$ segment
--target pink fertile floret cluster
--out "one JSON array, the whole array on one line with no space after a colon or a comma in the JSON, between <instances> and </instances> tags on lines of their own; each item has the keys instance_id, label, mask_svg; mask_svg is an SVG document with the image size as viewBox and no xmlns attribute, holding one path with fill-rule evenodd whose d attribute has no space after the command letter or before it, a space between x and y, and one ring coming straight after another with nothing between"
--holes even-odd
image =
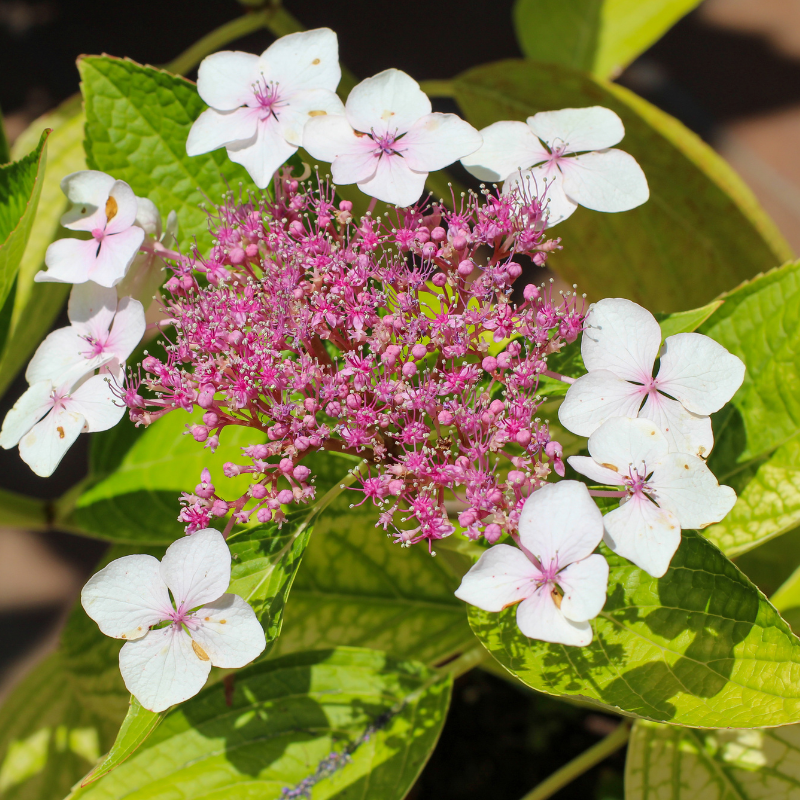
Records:
<instances>
[{"instance_id":1,"label":"pink fertile floret cluster","mask_svg":"<svg viewBox=\"0 0 800 800\"><path fill-rule=\"evenodd\" d=\"M243 463L225 463L225 475L252 475L250 490L234 501L219 498L207 470L193 494L184 495L181 517L189 533L206 527L212 517L233 513L231 522L282 520L285 504L308 502L314 495L313 477L303 459L320 449L355 454L369 462L355 488L381 508L380 524L404 545L439 539L453 533L444 502L460 502L459 521L469 536L495 542L504 532L515 533L524 500L553 469L562 476L561 448L536 414L543 400L536 392L549 355L577 338L584 321L583 301L527 285L519 304L512 300L513 285L523 272L517 257L527 254L539 266L560 242L544 238L545 218L540 198L490 194L462 196L457 212L435 203L354 218L350 201L336 202L334 187L318 179L300 183L285 169L275 180L274 198L225 203L211 221L216 243L206 257L197 252L174 265L166 307L175 332L165 362L149 355L143 362L144 379L130 377L124 396L134 422L145 425L171 410L203 408L202 422L189 427L194 438L214 450L228 426L247 426L266 434L266 442L243 448Z\"/></svg>"}]
</instances>

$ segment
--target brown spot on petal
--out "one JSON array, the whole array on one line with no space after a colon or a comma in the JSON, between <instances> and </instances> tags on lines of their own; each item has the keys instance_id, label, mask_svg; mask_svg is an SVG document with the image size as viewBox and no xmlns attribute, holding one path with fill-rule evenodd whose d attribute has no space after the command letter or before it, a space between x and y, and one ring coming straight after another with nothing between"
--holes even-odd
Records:
<instances>
[{"instance_id":1,"label":"brown spot on petal","mask_svg":"<svg viewBox=\"0 0 800 800\"><path fill-rule=\"evenodd\" d=\"M553 586L551 591L551 595L556 606L560 609L562 604L563 593L558 586Z\"/></svg>"},{"instance_id":2,"label":"brown spot on petal","mask_svg":"<svg viewBox=\"0 0 800 800\"><path fill-rule=\"evenodd\" d=\"M127 638L126 634L122 634L120 638L125 639Z\"/></svg>"},{"instance_id":3,"label":"brown spot on petal","mask_svg":"<svg viewBox=\"0 0 800 800\"><path fill-rule=\"evenodd\" d=\"M312 62L312 65L317 65L321 63L321 61L319 58L315 58Z\"/></svg>"},{"instance_id":4,"label":"brown spot on petal","mask_svg":"<svg viewBox=\"0 0 800 800\"><path fill-rule=\"evenodd\" d=\"M690 468L688 464L685 464L684 467L687 470L691 469Z\"/></svg>"},{"instance_id":5,"label":"brown spot on petal","mask_svg":"<svg viewBox=\"0 0 800 800\"><path fill-rule=\"evenodd\" d=\"M223 620L220 620L220 624L226 624L226 620L225 619L221 619Z\"/></svg>"},{"instance_id":6,"label":"brown spot on petal","mask_svg":"<svg viewBox=\"0 0 800 800\"><path fill-rule=\"evenodd\" d=\"M205 621L207 622L210 621L210 617L205 617L204 620Z\"/></svg>"},{"instance_id":7,"label":"brown spot on petal","mask_svg":"<svg viewBox=\"0 0 800 800\"><path fill-rule=\"evenodd\" d=\"M309 116L311 117L322 116L327 115L327 112L324 110L313 110L309 112Z\"/></svg>"},{"instance_id":8,"label":"brown spot on petal","mask_svg":"<svg viewBox=\"0 0 800 800\"><path fill-rule=\"evenodd\" d=\"M58 434L60 439L64 439L65 437L65 432L62 426L58 426L57 429Z\"/></svg>"},{"instance_id":9,"label":"brown spot on petal","mask_svg":"<svg viewBox=\"0 0 800 800\"><path fill-rule=\"evenodd\" d=\"M208 655L202 647L194 640L192 640L192 648L198 658L202 661L209 661L210 659Z\"/></svg>"},{"instance_id":10,"label":"brown spot on petal","mask_svg":"<svg viewBox=\"0 0 800 800\"><path fill-rule=\"evenodd\" d=\"M107 222L109 222L117 215L118 211L118 206L117 201L112 197L110 195L108 199L107 199L105 211L106 211Z\"/></svg>"}]
</instances>

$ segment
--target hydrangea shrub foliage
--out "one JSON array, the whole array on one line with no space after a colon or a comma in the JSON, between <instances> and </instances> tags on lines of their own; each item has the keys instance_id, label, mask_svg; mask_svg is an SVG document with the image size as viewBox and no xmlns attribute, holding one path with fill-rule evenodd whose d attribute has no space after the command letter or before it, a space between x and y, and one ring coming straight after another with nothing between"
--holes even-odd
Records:
<instances>
[{"instance_id":1,"label":"hydrangea shrub foliage","mask_svg":"<svg viewBox=\"0 0 800 800\"><path fill-rule=\"evenodd\" d=\"M81 56L82 102L70 101L25 132L0 177L0 386L7 387L24 364L26 385L1 423L0 442L38 476L50 477L79 436L91 433L89 474L53 505L9 493L0 494L0 525L71 531L112 543L67 621L59 648L22 680L0 708L0 795L10 798L234 797L403 799L432 752L445 720L454 678L483 663L538 692L593 704L624 719L591 756L563 767L559 785L629 741L626 797L687 796L715 786L715 797L796 797L800 714L800 563L792 532L799 524L800 265L731 168L675 121L604 78L659 36L692 3L642 5L636 26L621 3L590 19L598 49L579 58L544 49L542 59L477 66L450 81L422 83L394 68L358 82L341 65L337 33L327 28L305 31L283 11L253 11L236 30L270 26L275 40L261 55L225 49L175 61L174 71L199 66L196 85L172 72L109 56ZM770 601L734 559L776 537L786 542L781 586ZM519 2L515 18L526 53L540 15L567 13L552 3ZM461 113L439 113L428 95L454 97ZM456 163L472 182L464 188L446 171ZM65 299L68 326L49 330Z\"/></svg>"}]
</instances>

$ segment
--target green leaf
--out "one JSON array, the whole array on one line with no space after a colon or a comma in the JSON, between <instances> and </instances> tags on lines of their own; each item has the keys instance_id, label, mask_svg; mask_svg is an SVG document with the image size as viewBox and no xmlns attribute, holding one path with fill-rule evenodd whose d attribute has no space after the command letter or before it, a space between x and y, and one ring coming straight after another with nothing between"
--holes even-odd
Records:
<instances>
[{"instance_id":1,"label":"green leaf","mask_svg":"<svg viewBox=\"0 0 800 800\"><path fill-rule=\"evenodd\" d=\"M70 799L103 800L135 796L141 800L163 796L278 799L285 790L313 789L313 797L362 798L366 800L401 800L410 788L433 749L445 719L452 681L412 662L399 662L373 651L341 648L334 650L305 653L259 664L236 674L231 683L213 686L169 713L157 730L128 761L98 782L75 792Z\"/></svg>"},{"instance_id":2,"label":"green leaf","mask_svg":"<svg viewBox=\"0 0 800 800\"><path fill-rule=\"evenodd\" d=\"M209 469L219 494L229 498L237 498L248 488L249 475L225 478L221 467L228 461L241 462L241 447L266 441L266 433L242 427L230 427L223 433L220 445L214 454L185 433L187 424L197 422L201 413L190 415L178 410L170 413L155 422L130 445L133 424L124 419L108 440L118 442L122 450L129 447L115 470L98 481L80 495L74 513L65 522L95 537L122 543L170 543L182 534L183 526L177 519L181 492L191 492L199 481L203 467ZM113 459L113 448L105 446L103 459ZM109 465L101 460L100 467Z\"/></svg>"},{"instance_id":3,"label":"green leaf","mask_svg":"<svg viewBox=\"0 0 800 800\"><path fill-rule=\"evenodd\" d=\"M566 3L559 0L517 0L514 9L515 30L522 51L527 56L538 61L553 63L590 72L599 77L616 77L626 66L655 42L682 17L699 4L700 0L572 0ZM548 35L547 31L557 31L558 35Z\"/></svg>"},{"instance_id":4,"label":"green leaf","mask_svg":"<svg viewBox=\"0 0 800 800\"><path fill-rule=\"evenodd\" d=\"M17 277L17 273L30 236L42 189L45 171L47 141L50 131L46 129L41 135L37 148L21 160L0 167L0 308L4 305Z\"/></svg>"},{"instance_id":5,"label":"green leaf","mask_svg":"<svg viewBox=\"0 0 800 800\"><path fill-rule=\"evenodd\" d=\"M656 579L601 546L611 568L607 603L593 624L594 641L584 648L555 645L528 639L518 631L513 606L496 615L470 607L469 620L476 635L501 664L532 688L551 694L594 701L621 713L692 727L730 727L741 728L782 725L800 721L800 689L795 676L800 666L800 641L752 583L710 543L694 531L683 531L683 541L664 577Z\"/></svg>"},{"instance_id":6,"label":"green leaf","mask_svg":"<svg viewBox=\"0 0 800 800\"><path fill-rule=\"evenodd\" d=\"M15 142L12 154L15 158L21 158L36 146L43 128L54 129L47 142L48 168L42 184L40 199L27 247L20 265L8 337L0 356L0 396L4 393L18 372L45 335L67 298L70 285L53 283L34 283L34 276L44 265L45 250L53 240L70 234L60 227L59 220L69 204L60 188L60 181L67 174L86 168L82 144L83 130L80 96L76 96L34 122Z\"/></svg>"},{"instance_id":7,"label":"green leaf","mask_svg":"<svg viewBox=\"0 0 800 800\"><path fill-rule=\"evenodd\" d=\"M694 332L722 305L723 301L718 299L700 308L669 314L656 314L661 330L662 340L670 336L680 333Z\"/></svg>"},{"instance_id":8,"label":"green leaf","mask_svg":"<svg viewBox=\"0 0 800 800\"><path fill-rule=\"evenodd\" d=\"M463 606L453 595L459 581L444 563L449 554L443 549L433 558L424 547L401 548L389 540L385 532L376 526L377 514L368 507L347 508L357 494L346 491L316 522L312 537L286 607L283 630L271 653L279 655L315 647L350 645L384 650L396 657L411 658L431 664L439 662L460 651L474 641Z\"/></svg>"},{"instance_id":9,"label":"green leaf","mask_svg":"<svg viewBox=\"0 0 800 800\"><path fill-rule=\"evenodd\" d=\"M741 464L771 451L797 434L800 429L800 262L792 262L759 276L722 296L724 303L699 330L717 341L742 359L747 367L744 383L733 399L732 404L740 413L744 426L744 438L735 463Z\"/></svg>"},{"instance_id":10,"label":"green leaf","mask_svg":"<svg viewBox=\"0 0 800 800\"><path fill-rule=\"evenodd\" d=\"M180 247L188 250L196 238L201 250L211 245L207 214L200 206L203 202L219 203L229 186L235 189L241 181L246 188L255 188L245 170L228 159L223 149L192 158L186 154L186 142L191 125L205 107L193 83L161 70L106 56L87 56L78 61L86 110L86 152L88 166L104 171L129 184L137 195L149 197L165 217L170 210L177 211L180 224Z\"/></svg>"},{"instance_id":11,"label":"green leaf","mask_svg":"<svg viewBox=\"0 0 800 800\"><path fill-rule=\"evenodd\" d=\"M796 725L769 729L745 731L720 730L714 731L699 731L638 720L634 725L629 742L626 761L625 800L654 800L661 797L671 800L695 800L700 797L716 800L793 800L800 795L800 726Z\"/></svg>"},{"instance_id":12,"label":"green leaf","mask_svg":"<svg viewBox=\"0 0 800 800\"><path fill-rule=\"evenodd\" d=\"M0 528L24 528L30 530L48 530L50 525L48 509L46 501L30 497L0 489Z\"/></svg>"},{"instance_id":13,"label":"green leaf","mask_svg":"<svg viewBox=\"0 0 800 800\"><path fill-rule=\"evenodd\" d=\"M99 765L81 781L81 786L85 786L98 780L108 774L131 756L152 733L160 723L164 716L164 712L158 713L144 709L135 697L131 697L129 709L111 749Z\"/></svg>"},{"instance_id":14,"label":"green leaf","mask_svg":"<svg viewBox=\"0 0 800 800\"><path fill-rule=\"evenodd\" d=\"M521 119L542 110L599 105L612 109L622 118L627 134L619 146L637 159L647 176L652 197L642 206L626 213L606 214L580 208L557 228L557 234L563 237L565 250L552 254L549 265L594 300L607 296L623 296L654 309L671 312L706 304L731 285L791 257L791 250L745 184L716 153L677 121L622 87L558 66L511 60L479 66L460 75L453 81L455 96L467 119L479 129L502 119Z\"/></svg>"}]
</instances>

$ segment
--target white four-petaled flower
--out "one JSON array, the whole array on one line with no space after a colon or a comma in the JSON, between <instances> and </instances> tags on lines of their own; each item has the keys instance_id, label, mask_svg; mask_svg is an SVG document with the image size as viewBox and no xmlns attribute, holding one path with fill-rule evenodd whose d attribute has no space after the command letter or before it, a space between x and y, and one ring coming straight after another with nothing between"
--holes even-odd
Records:
<instances>
[{"instance_id":1,"label":"white four-petaled flower","mask_svg":"<svg viewBox=\"0 0 800 800\"><path fill-rule=\"evenodd\" d=\"M79 382L68 381L59 385L50 380L43 380L33 384L19 399L5 417L0 434L0 446L7 449L19 444L20 456L38 476L47 477L52 474L69 448L81 432L95 432L107 430L117 424L124 414L125 406L114 394L109 383L109 376L101 373Z\"/></svg>"},{"instance_id":2,"label":"white four-petaled flower","mask_svg":"<svg viewBox=\"0 0 800 800\"><path fill-rule=\"evenodd\" d=\"M473 127L454 114L432 113L430 100L411 77L399 70L389 69L361 82L349 94L343 114L315 117L309 120L304 131L303 146L315 158L332 163L332 180L338 184L357 184L363 192L382 201L400 206L409 206L420 199L428 173L443 168L480 147L482 137Z\"/></svg>"},{"instance_id":3,"label":"white four-petaled flower","mask_svg":"<svg viewBox=\"0 0 800 800\"><path fill-rule=\"evenodd\" d=\"M145 234L144 230L135 224L139 201L128 184L99 171L85 170L68 175L61 181L61 187L73 205L61 218L61 224L71 230L91 232L91 238L87 240L71 238L57 240L48 247L45 257L47 271L41 271L33 278L39 282L84 283L90 280L109 289L122 280L142 244Z\"/></svg>"},{"instance_id":4,"label":"white four-petaled flower","mask_svg":"<svg viewBox=\"0 0 800 800\"><path fill-rule=\"evenodd\" d=\"M161 562L149 555L132 555L115 560L92 577L82 590L81 601L86 612L107 636L127 640L120 653L120 669L126 686L145 708L157 713L198 693L207 680L211 667L238 668L250 662L264 650L266 644L263 630L252 608L238 595L226 593L231 578L231 556L223 536L215 529L205 529L171 544Z\"/></svg>"},{"instance_id":5,"label":"white four-petaled flower","mask_svg":"<svg viewBox=\"0 0 800 800\"><path fill-rule=\"evenodd\" d=\"M237 51L219 52L204 59L198 71L198 93L210 107L194 123L187 139L186 150L191 157L225 146L231 160L244 166L258 187L265 188L275 172L302 145L304 124L314 115L341 114L344 108L335 91L341 77L336 34L328 28L287 35L279 39L259 56Z\"/></svg>"},{"instance_id":6,"label":"white four-petaled flower","mask_svg":"<svg viewBox=\"0 0 800 800\"><path fill-rule=\"evenodd\" d=\"M116 290L103 288L92 282L74 286L70 296L68 311L71 326L51 332L38 348L26 371L26 379L30 385L48 379L57 385L70 380L75 381L116 359L122 365L142 338L146 328L144 308L141 303L129 297L124 297L118 303Z\"/></svg>"},{"instance_id":7,"label":"white four-petaled flower","mask_svg":"<svg viewBox=\"0 0 800 800\"><path fill-rule=\"evenodd\" d=\"M681 540L681 529L701 529L724 518L736 502L736 494L729 486L720 486L703 460L692 455L670 452L668 442L654 423L646 419L633 419L618 417L607 421L590 436L588 443L590 457L574 456L567 459L574 469L600 484L619 486L626 492L619 507L604 515L605 542L613 550L655 577L664 575Z\"/></svg>"},{"instance_id":8,"label":"white four-petaled flower","mask_svg":"<svg viewBox=\"0 0 800 800\"><path fill-rule=\"evenodd\" d=\"M651 313L629 300L609 297L593 305L586 319L581 344L583 360L588 372L571 385L559 410L559 420L569 430L581 436L590 436L606 420L613 417L642 417L652 420L667 438L671 451L706 457L712 449L714 440L709 415L717 411L732 398L744 379L745 367L741 360L709 337L695 333L682 333L667 337L662 348L660 326ZM661 359L658 374L653 377L653 369L657 356Z\"/></svg>"},{"instance_id":9,"label":"white four-petaled flower","mask_svg":"<svg viewBox=\"0 0 800 800\"><path fill-rule=\"evenodd\" d=\"M602 515L583 484L573 481L563 481L556 484L549 484L534 492L525 502L519 524L520 549L504 544L496 545L485 552L464 577L455 595L470 604L494 613L519 602L515 618L522 633L531 638L568 645L585 646L592 642L592 628L588 622L599 614L605 602L609 570L605 557L593 553L603 536Z\"/></svg>"},{"instance_id":10,"label":"white four-petaled flower","mask_svg":"<svg viewBox=\"0 0 800 800\"><path fill-rule=\"evenodd\" d=\"M481 180L504 183L504 191L508 192L520 184L526 193L541 198L546 192L549 226L554 225L570 216L579 205L601 212L622 212L644 204L650 195L645 175L633 157L623 151L611 148L625 136L622 121L614 112L601 106L540 112L528 118L526 123L515 121L499 121L481 130L483 144L480 149L461 160L466 169Z\"/></svg>"}]
</instances>

